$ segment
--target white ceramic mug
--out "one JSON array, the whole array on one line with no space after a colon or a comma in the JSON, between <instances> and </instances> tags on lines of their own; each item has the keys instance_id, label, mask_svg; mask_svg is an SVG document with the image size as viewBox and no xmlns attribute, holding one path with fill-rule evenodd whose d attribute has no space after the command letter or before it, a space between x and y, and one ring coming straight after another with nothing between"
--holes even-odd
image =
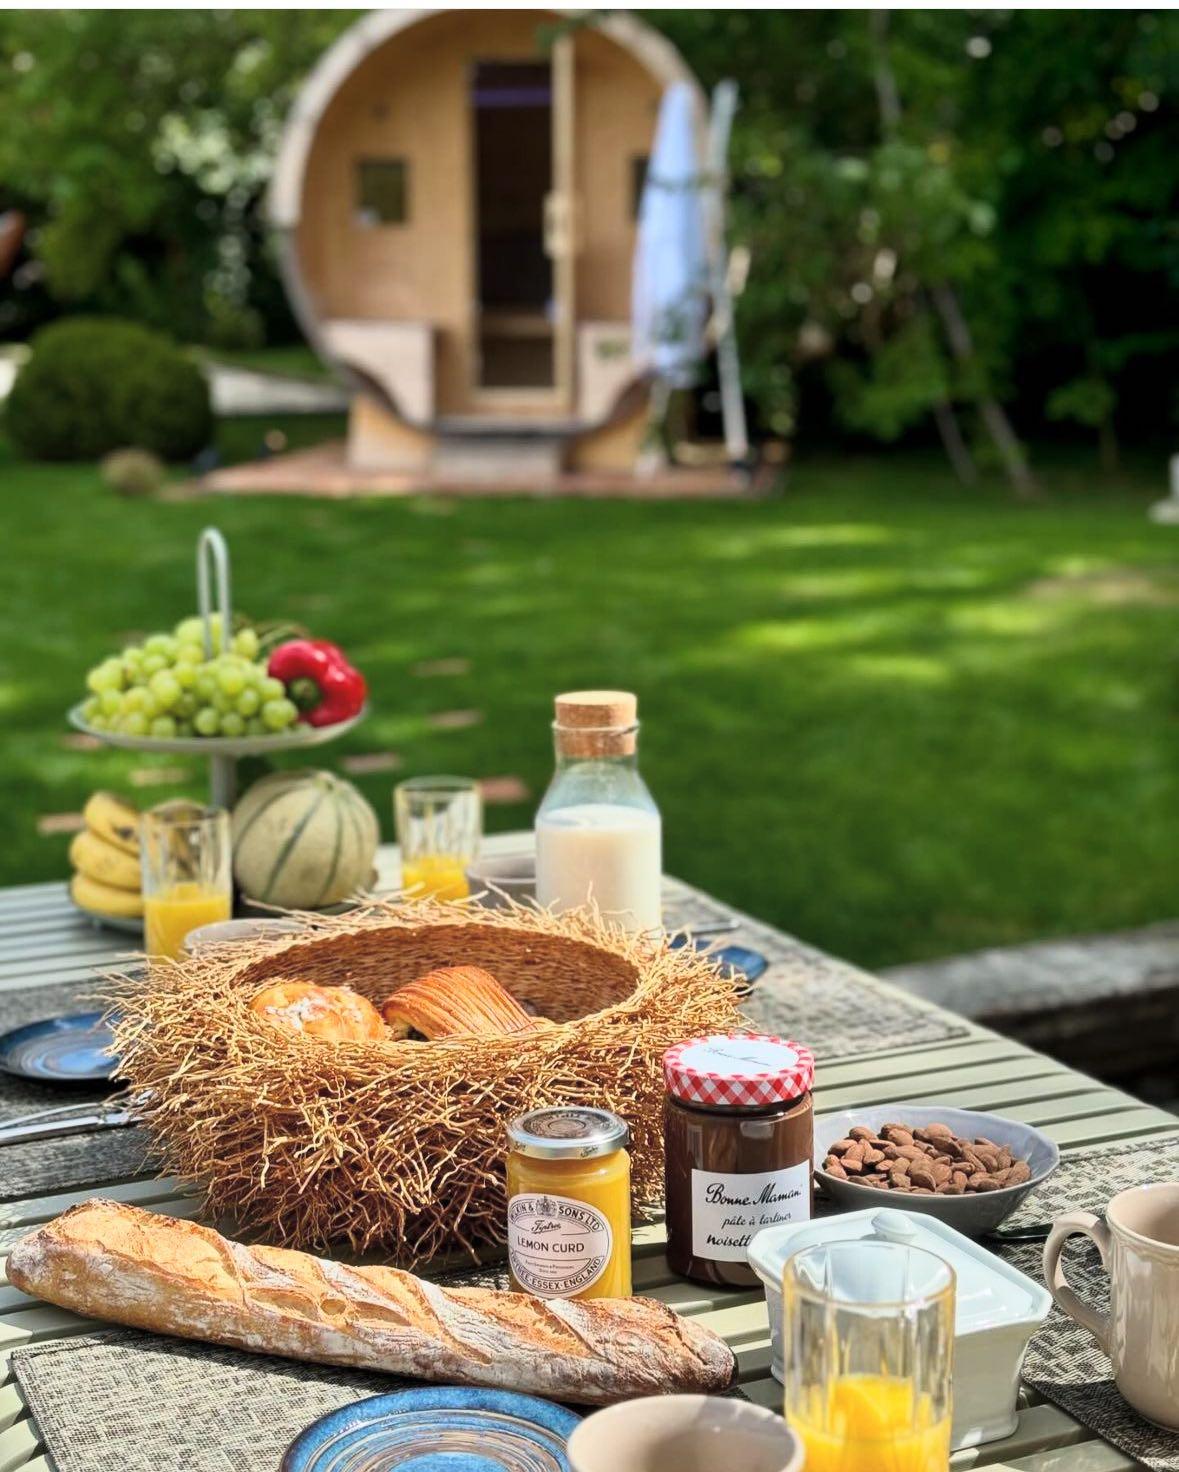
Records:
<instances>
[{"instance_id":1,"label":"white ceramic mug","mask_svg":"<svg viewBox=\"0 0 1179 1472\"><path fill-rule=\"evenodd\" d=\"M1104 1221L1086 1212L1071 1213L1056 1221L1043 1250L1043 1269L1046 1282L1060 1308L1092 1333L1112 1361L1117 1387L1126 1400L1146 1418L1168 1429L1179 1429L1179 1183L1145 1185L1121 1192L1110 1201ZM1081 1301L1067 1282L1060 1255L1068 1237L1079 1234L1093 1239L1110 1279L1110 1313L1101 1313Z\"/></svg>"},{"instance_id":2,"label":"white ceramic mug","mask_svg":"<svg viewBox=\"0 0 1179 1472\"><path fill-rule=\"evenodd\" d=\"M625 1401L590 1415L573 1432L566 1448L573 1472L803 1472L803 1449L780 1415L746 1401L699 1395L665 1395Z\"/></svg>"}]
</instances>

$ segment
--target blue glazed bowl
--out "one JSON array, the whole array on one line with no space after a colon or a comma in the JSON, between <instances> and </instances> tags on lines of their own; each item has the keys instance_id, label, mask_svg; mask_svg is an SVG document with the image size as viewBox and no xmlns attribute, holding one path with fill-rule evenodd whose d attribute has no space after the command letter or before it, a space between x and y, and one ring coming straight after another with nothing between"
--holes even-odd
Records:
<instances>
[{"instance_id":1,"label":"blue glazed bowl","mask_svg":"<svg viewBox=\"0 0 1179 1472\"><path fill-rule=\"evenodd\" d=\"M571 1472L565 1452L566 1441L581 1419L577 1414L543 1399L505 1391L443 1387L423 1387L360 1400L323 1416L300 1434L286 1452L279 1472L414 1472Z\"/></svg>"}]
</instances>

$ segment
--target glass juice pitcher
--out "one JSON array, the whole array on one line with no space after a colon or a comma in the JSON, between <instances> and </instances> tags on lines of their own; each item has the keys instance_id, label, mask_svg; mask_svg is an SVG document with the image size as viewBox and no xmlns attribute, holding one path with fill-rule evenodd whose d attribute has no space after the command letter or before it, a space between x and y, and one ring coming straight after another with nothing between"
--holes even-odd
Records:
<instances>
[{"instance_id":1,"label":"glass juice pitcher","mask_svg":"<svg viewBox=\"0 0 1179 1472\"><path fill-rule=\"evenodd\" d=\"M935 1254L899 1244L856 1240L817 1246L798 1252L786 1261L783 1284L785 1391L785 1418L804 1444L806 1472L947 1472L951 1429L951 1378L955 1325L955 1277L952 1269Z\"/></svg>"},{"instance_id":2,"label":"glass juice pitcher","mask_svg":"<svg viewBox=\"0 0 1179 1472\"><path fill-rule=\"evenodd\" d=\"M141 834L141 861L145 927L145 949L149 955L178 959L188 932L212 923L228 920L232 913L232 890L230 820L227 810L176 799L156 806L143 815Z\"/></svg>"}]
</instances>

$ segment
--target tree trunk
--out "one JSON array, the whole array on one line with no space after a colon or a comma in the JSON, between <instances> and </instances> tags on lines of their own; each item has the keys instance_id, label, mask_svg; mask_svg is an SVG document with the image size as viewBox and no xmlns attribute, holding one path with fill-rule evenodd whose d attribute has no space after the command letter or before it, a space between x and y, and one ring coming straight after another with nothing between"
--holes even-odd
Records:
<instances>
[{"instance_id":1,"label":"tree trunk","mask_svg":"<svg viewBox=\"0 0 1179 1472\"><path fill-rule=\"evenodd\" d=\"M955 412L949 398L941 397L933 404L933 412L943 447L959 480L966 485L976 485L978 477L976 465L964 438Z\"/></svg>"},{"instance_id":2,"label":"tree trunk","mask_svg":"<svg viewBox=\"0 0 1179 1472\"><path fill-rule=\"evenodd\" d=\"M874 61L874 79L883 133L886 138L896 130L902 117L898 90L888 57L888 35L890 14L887 8L878 8L869 12L873 43Z\"/></svg>"},{"instance_id":3,"label":"tree trunk","mask_svg":"<svg viewBox=\"0 0 1179 1472\"><path fill-rule=\"evenodd\" d=\"M1019 441L1001 404L992 394L985 394L979 401L980 414L1001 459L1009 479L1020 498L1031 499L1037 495L1038 489ZM952 352L958 362L973 365L976 360L972 336L953 288L944 282L931 287L931 294Z\"/></svg>"},{"instance_id":4,"label":"tree trunk","mask_svg":"<svg viewBox=\"0 0 1179 1472\"><path fill-rule=\"evenodd\" d=\"M901 110L899 94L888 57L887 44L890 17L888 9L877 9L869 12L874 56L874 82L877 96L882 135L887 138L894 134L900 124ZM933 403L933 414L944 449L958 479L969 486L977 482L977 469L960 427L953 404L948 395L942 395ZM923 311L928 310L924 292L920 292Z\"/></svg>"},{"instance_id":5,"label":"tree trunk","mask_svg":"<svg viewBox=\"0 0 1179 1472\"><path fill-rule=\"evenodd\" d=\"M1023 498L1032 498L1038 492L1019 441L1001 404L992 394L980 400L980 413L1016 493ZM883 136L888 139L899 128L902 112L898 89L888 56L889 10L881 8L869 12L874 56L874 79ZM976 357L971 334L953 289L945 283L932 287L930 293L955 361L974 366ZM951 401L945 397L934 404L933 411L946 451L959 477L969 485L977 479L974 463L963 439Z\"/></svg>"}]
</instances>

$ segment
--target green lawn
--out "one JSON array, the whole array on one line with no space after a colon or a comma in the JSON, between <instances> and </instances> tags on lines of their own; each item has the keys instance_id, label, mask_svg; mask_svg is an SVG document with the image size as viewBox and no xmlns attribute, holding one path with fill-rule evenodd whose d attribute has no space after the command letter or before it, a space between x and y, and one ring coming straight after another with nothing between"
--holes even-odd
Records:
<instances>
[{"instance_id":1,"label":"green lawn","mask_svg":"<svg viewBox=\"0 0 1179 1472\"><path fill-rule=\"evenodd\" d=\"M238 607L257 616L289 616L346 645L371 678L373 717L345 742L323 753L398 751L406 774L445 771L521 776L537 797L550 771L550 698L560 688L619 684L641 692L644 769L665 813L668 867L803 936L863 963L879 964L1052 933L1121 926L1174 915L1179 864L1179 679L1179 530L1151 526L1144 510L1163 482L1129 474L1100 490L1078 470L1048 474L1049 499L1029 509L954 487L937 459L881 457L800 464L783 499L755 504L669 504L508 501L233 499L128 503L103 490L91 469L0 463L6 542L0 671L0 784L8 817L0 883L64 876L67 838L38 836L37 816L75 809L94 786L123 787L150 760L68 747L63 717L89 665L137 633L169 624L193 609L192 542L201 525L215 521L232 543ZM416 662L463 656L471 672L428 678L411 673ZM389 830L391 774L360 780ZM482 723L448 731L430 726L432 712L481 711ZM533 802L491 809L493 827L526 825ZM167 786L137 789L140 802L168 795Z\"/></svg>"},{"instance_id":2,"label":"green lawn","mask_svg":"<svg viewBox=\"0 0 1179 1472\"><path fill-rule=\"evenodd\" d=\"M191 350L198 356L234 366L289 377L331 381L332 373L310 346L301 343L283 346L252 349L233 349L210 347L198 347Z\"/></svg>"}]
</instances>

